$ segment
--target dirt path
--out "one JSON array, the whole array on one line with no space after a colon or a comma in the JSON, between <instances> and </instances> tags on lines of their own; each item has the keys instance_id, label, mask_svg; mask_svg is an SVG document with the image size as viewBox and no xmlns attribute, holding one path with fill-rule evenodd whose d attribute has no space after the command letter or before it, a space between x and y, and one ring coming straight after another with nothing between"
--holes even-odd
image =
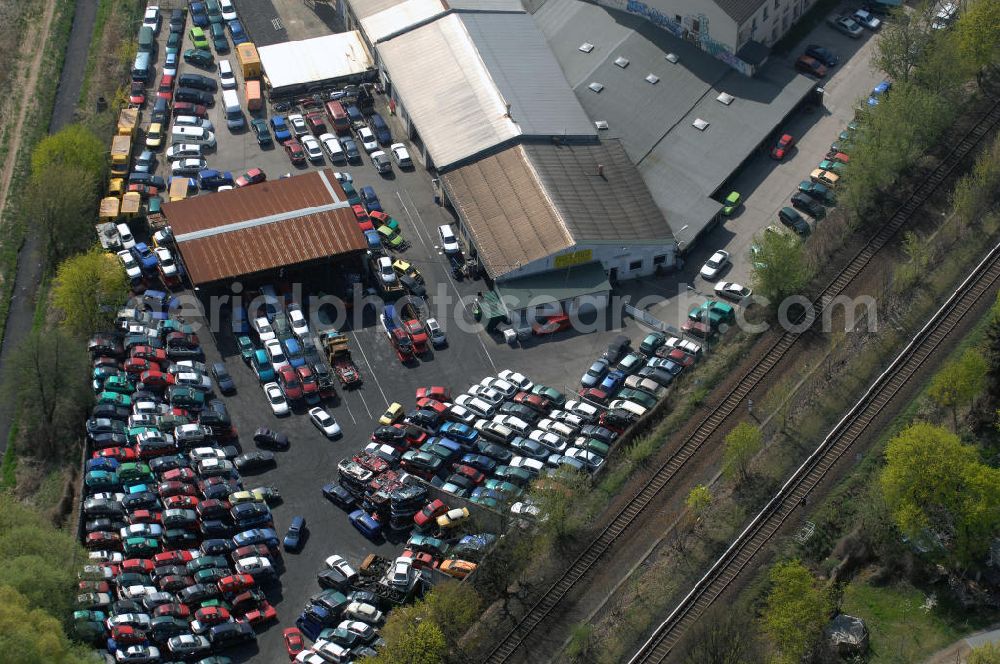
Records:
<instances>
[{"instance_id":1,"label":"dirt path","mask_svg":"<svg viewBox=\"0 0 1000 664\"><path fill-rule=\"evenodd\" d=\"M22 44L17 62L23 62L26 55L34 52L29 65L26 76L21 82L21 95L18 115L11 134L11 141L3 169L0 173L0 211L5 210L7 197L17 160L17 156L20 149L23 129L29 110L32 106L30 102L36 86L42 62L46 53L46 48L39 48L36 41L27 40ZM55 12L56 4L54 0L48 0L45 7L44 13L36 34L48 35Z\"/></svg>"},{"instance_id":2,"label":"dirt path","mask_svg":"<svg viewBox=\"0 0 1000 664\"><path fill-rule=\"evenodd\" d=\"M964 664L969 653L975 648L989 642L995 643L1000 642L1000 629L995 626L990 630L986 630L967 635L946 648L939 651L927 659L923 664Z\"/></svg>"}]
</instances>

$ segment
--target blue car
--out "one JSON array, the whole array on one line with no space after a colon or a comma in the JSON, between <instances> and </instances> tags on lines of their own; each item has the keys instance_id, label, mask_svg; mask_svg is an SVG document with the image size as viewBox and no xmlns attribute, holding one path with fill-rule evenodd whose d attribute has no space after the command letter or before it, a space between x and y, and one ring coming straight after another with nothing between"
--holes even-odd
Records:
<instances>
[{"instance_id":1,"label":"blue car","mask_svg":"<svg viewBox=\"0 0 1000 664\"><path fill-rule=\"evenodd\" d=\"M376 230L365 230L364 234L369 251L381 251L381 238Z\"/></svg>"},{"instance_id":2,"label":"blue car","mask_svg":"<svg viewBox=\"0 0 1000 664\"><path fill-rule=\"evenodd\" d=\"M617 369L608 373L601 383L599 388L607 394L611 395L621 387L625 379L625 374Z\"/></svg>"},{"instance_id":3,"label":"blue car","mask_svg":"<svg viewBox=\"0 0 1000 664\"><path fill-rule=\"evenodd\" d=\"M210 22L204 3L200 2L194 2L190 4L189 9L192 21L195 26L204 28L208 26Z\"/></svg>"},{"instance_id":4,"label":"blue car","mask_svg":"<svg viewBox=\"0 0 1000 664\"><path fill-rule=\"evenodd\" d=\"M100 457L88 460L86 467L86 471L93 471L98 470L112 472L116 470L119 464L118 459Z\"/></svg>"},{"instance_id":5,"label":"blue car","mask_svg":"<svg viewBox=\"0 0 1000 664\"><path fill-rule=\"evenodd\" d=\"M371 186L366 186L361 189L360 194L363 204L369 213L374 211L383 212L383 210L379 200L374 190Z\"/></svg>"},{"instance_id":6,"label":"blue car","mask_svg":"<svg viewBox=\"0 0 1000 664\"><path fill-rule=\"evenodd\" d=\"M270 528L260 528L247 530L237 534L233 538L233 544L235 548L249 545L260 544L265 544L272 548L277 548L279 541L276 531Z\"/></svg>"},{"instance_id":7,"label":"blue car","mask_svg":"<svg viewBox=\"0 0 1000 664\"><path fill-rule=\"evenodd\" d=\"M151 250L146 243L137 243L131 250L135 259L139 263L142 270L149 272L155 271L157 266L157 260L155 255Z\"/></svg>"},{"instance_id":8,"label":"blue car","mask_svg":"<svg viewBox=\"0 0 1000 664\"><path fill-rule=\"evenodd\" d=\"M279 142L285 141L291 138L291 132L284 116L273 116L270 120L275 135L275 139Z\"/></svg>"},{"instance_id":9,"label":"blue car","mask_svg":"<svg viewBox=\"0 0 1000 664\"><path fill-rule=\"evenodd\" d=\"M294 339L287 339L282 342L285 352L287 358L292 367L304 366L305 362L302 349L298 341Z\"/></svg>"},{"instance_id":10,"label":"blue car","mask_svg":"<svg viewBox=\"0 0 1000 664\"><path fill-rule=\"evenodd\" d=\"M489 457L477 454L466 454L461 458L460 463L474 468L488 475L492 474L498 463Z\"/></svg>"},{"instance_id":11,"label":"blue car","mask_svg":"<svg viewBox=\"0 0 1000 664\"><path fill-rule=\"evenodd\" d=\"M238 45L249 41L249 40L242 25L238 19L233 19L228 22L228 26L234 45Z\"/></svg>"},{"instance_id":12,"label":"blue car","mask_svg":"<svg viewBox=\"0 0 1000 664\"><path fill-rule=\"evenodd\" d=\"M371 516L364 511L359 509L350 513L349 518L350 523L360 532L366 537L373 540L378 538L381 533L381 525Z\"/></svg>"},{"instance_id":13,"label":"blue car","mask_svg":"<svg viewBox=\"0 0 1000 664\"><path fill-rule=\"evenodd\" d=\"M585 388L590 388L595 387L601 382L608 371L609 367L609 362L603 358L596 360L581 378L581 385Z\"/></svg>"},{"instance_id":14,"label":"blue car","mask_svg":"<svg viewBox=\"0 0 1000 664\"><path fill-rule=\"evenodd\" d=\"M213 169L206 169L199 172L199 185L202 190L215 190L222 186L234 186L234 181L232 173L228 171L224 172Z\"/></svg>"},{"instance_id":15,"label":"blue car","mask_svg":"<svg viewBox=\"0 0 1000 664\"><path fill-rule=\"evenodd\" d=\"M438 431L439 435L458 441L463 444L468 446L474 444L480 433L472 427L463 423L455 422L447 422L442 425Z\"/></svg>"},{"instance_id":16,"label":"blue car","mask_svg":"<svg viewBox=\"0 0 1000 664\"><path fill-rule=\"evenodd\" d=\"M301 516L294 516L283 540L283 544L286 551L290 551L295 552L300 550L303 540L305 529L305 518Z\"/></svg>"},{"instance_id":17,"label":"blue car","mask_svg":"<svg viewBox=\"0 0 1000 664\"><path fill-rule=\"evenodd\" d=\"M345 137L340 139L342 146L349 161L355 161L360 159L360 152L356 143L353 138Z\"/></svg>"},{"instance_id":18,"label":"blue car","mask_svg":"<svg viewBox=\"0 0 1000 664\"><path fill-rule=\"evenodd\" d=\"M891 87L891 82L887 81L883 81L877 85L876 85L867 101L868 105L873 107L878 105L880 97L884 96L888 92Z\"/></svg>"}]
</instances>

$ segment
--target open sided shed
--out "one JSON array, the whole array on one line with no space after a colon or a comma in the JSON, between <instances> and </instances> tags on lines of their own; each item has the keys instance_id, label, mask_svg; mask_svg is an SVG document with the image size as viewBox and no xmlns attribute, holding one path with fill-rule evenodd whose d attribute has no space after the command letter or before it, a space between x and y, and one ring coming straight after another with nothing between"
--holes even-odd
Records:
<instances>
[{"instance_id":1,"label":"open sided shed","mask_svg":"<svg viewBox=\"0 0 1000 664\"><path fill-rule=\"evenodd\" d=\"M299 94L334 85L359 82L374 75L374 62L358 31L353 31L296 41L291 41L259 47L258 51L266 82L273 97Z\"/></svg>"}]
</instances>

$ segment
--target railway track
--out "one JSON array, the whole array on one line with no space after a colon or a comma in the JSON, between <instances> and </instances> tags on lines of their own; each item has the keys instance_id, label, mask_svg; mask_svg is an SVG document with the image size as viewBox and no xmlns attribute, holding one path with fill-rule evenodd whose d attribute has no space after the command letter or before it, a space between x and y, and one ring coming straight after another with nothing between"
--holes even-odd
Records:
<instances>
[{"instance_id":1,"label":"railway track","mask_svg":"<svg viewBox=\"0 0 1000 664\"><path fill-rule=\"evenodd\" d=\"M802 331L786 331L764 354L754 368L747 372L670 458L656 469L648 483L622 508L579 556L568 565L565 571L492 650L485 660L486 664L500 664L508 661L525 641L551 614L568 592L576 585L701 448L720 428L787 353L801 335ZM932 196L951 173L961 164L1000 121L1000 103L996 103L953 146L947 155L900 206L864 247L855 254L847 265L823 290L805 311L804 316L813 321L822 319L822 314L834 300L902 228L912 215Z\"/></svg>"},{"instance_id":2,"label":"railway track","mask_svg":"<svg viewBox=\"0 0 1000 664\"><path fill-rule=\"evenodd\" d=\"M1000 278L1000 244L998 244L901 352L848 413L730 546L631 659L629 664L662 663L687 629L736 578L851 446L866 432L870 424L948 336L965 315L986 295L995 296L997 283Z\"/></svg>"}]
</instances>

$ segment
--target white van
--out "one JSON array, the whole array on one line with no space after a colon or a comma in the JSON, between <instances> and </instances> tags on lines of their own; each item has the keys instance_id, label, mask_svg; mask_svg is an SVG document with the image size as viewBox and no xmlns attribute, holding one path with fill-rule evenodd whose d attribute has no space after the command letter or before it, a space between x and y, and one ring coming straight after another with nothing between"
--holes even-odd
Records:
<instances>
[{"instance_id":1,"label":"white van","mask_svg":"<svg viewBox=\"0 0 1000 664\"><path fill-rule=\"evenodd\" d=\"M648 409L632 401L624 400L619 399L611 402L609 406L609 410L616 410L618 409L627 411L639 417L643 416L647 411Z\"/></svg>"},{"instance_id":2,"label":"white van","mask_svg":"<svg viewBox=\"0 0 1000 664\"><path fill-rule=\"evenodd\" d=\"M220 79L222 90L234 90L237 86L235 75L228 59L223 59L218 62L218 68Z\"/></svg>"},{"instance_id":3,"label":"white van","mask_svg":"<svg viewBox=\"0 0 1000 664\"><path fill-rule=\"evenodd\" d=\"M342 146L338 138L333 133L324 133L318 138L326 150L330 157L331 161L344 161L346 156Z\"/></svg>"},{"instance_id":4,"label":"white van","mask_svg":"<svg viewBox=\"0 0 1000 664\"><path fill-rule=\"evenodd\" d=\"M223 90L222 94L224 110L228 128L232 131L245 128L245 120L238 95L235 90Z\"/></svg>"},{"instance_id":5,"label":"white van","mask_svg":"<svg viewBox=\"0 0 1000 664\"><path fill-rule=\"evenodd\" d=\"M129 226L125 223L119 223L116 227L118 233L121 239L121 242L124 249L130 249L132 248L137 244L131 232Z\"/></svg>"},{"instance_id":6,"label":"white van","mask_svg":"<svg viewBox=\"0 0 1000 664\"><path fill-rule=\"evenodd\" d=\"M212 148L216 145L215 135L209 130L202 127L184 126L174 126L171 131L172 143L180 143L197 144Z\"/></svg>"}]
</instances>

